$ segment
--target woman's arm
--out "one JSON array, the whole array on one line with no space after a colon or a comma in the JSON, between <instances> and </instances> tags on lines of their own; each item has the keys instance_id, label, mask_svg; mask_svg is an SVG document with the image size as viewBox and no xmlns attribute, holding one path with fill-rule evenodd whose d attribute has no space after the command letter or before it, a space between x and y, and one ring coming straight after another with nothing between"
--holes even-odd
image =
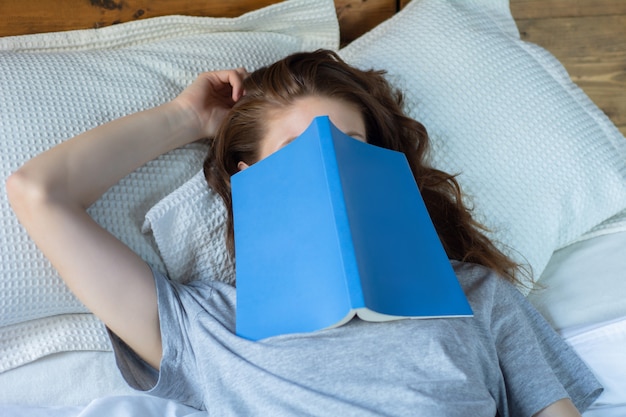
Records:
<instances>
[{"instance_id":1,"label":"woman's arm","mask_svg":"<svg viewBox=\"0 0 626 417\"><path fill-rule=\"evenodd\" d=\"M533 417L581 417L581 415L570 399L562 399L550 405L539 412Z\"/></svg>"},{"instance_id":2,"label":"woman's arm","mask_svg":"<svg viewBox=\"0 0 626 417\"><path fill-rule=\"evenodd\" d=\"M139 256L94 222L86 212L87 208L122 178L142 165L164 153L204 137L213 136L227 111L242 94L243 70L204 73L174 100L158 107L131 115L105 124L69 140L32 159L7 179L7 191L9 200L18 218L36 244L57 270L72 292L117 335L151 365L158 369L162 352L155 286L151 271Z\"/></svg>"}]
</instances>

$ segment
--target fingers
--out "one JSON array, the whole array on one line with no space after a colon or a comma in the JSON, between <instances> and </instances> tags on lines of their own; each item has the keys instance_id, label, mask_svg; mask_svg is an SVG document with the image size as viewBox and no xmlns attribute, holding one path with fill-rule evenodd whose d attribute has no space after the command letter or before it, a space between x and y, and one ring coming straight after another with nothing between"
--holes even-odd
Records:
<instances>
[{"instance_id":1,"label":"fingers","mask_svg":"<svg viewBox=\"0 0 626 417\"><path fill-rule=\"evenodd\" d=\"M236 74L236 86L231 80L231 85L233 86L232 97L233 101L236 102L242 97L244 93L243 86L243 80L248 76L247 71L243 68L234 69L234 73Z\"/></svg>"},{"instance_id":2,"label":"fingers","mask_svg":"<svg viewBox=\"0 0 626 417\"><path fill-rule=\"evenodd\" d=\"M206 77L214 86L214 88L219 89L219 86L214 84L230 85L231 90L231 97L234 102L237 102L243 95L243 81L248 75L247 71L243 67L230 70L222 70L203 73L200 77Z\"/></svg>"},{"instance_id":3,"label":"fingers","mask_svg":"<svg viewBox=\"0 0 626 417\"><path fill-rule=\"evenodd\" d=\"M233 87L233 91L232 95L233 101L237 102L244 94L243 85L243 80L249 75L245 68L241 67L233 70L237 75L237 89L231 81L231 86Z\"/></svg>"}]
</instances>

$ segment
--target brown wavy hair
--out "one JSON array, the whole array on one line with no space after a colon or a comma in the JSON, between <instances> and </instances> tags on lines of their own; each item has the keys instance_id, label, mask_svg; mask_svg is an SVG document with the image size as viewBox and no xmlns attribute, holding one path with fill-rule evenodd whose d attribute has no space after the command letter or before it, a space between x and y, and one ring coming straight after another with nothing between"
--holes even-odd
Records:
<instances>
[{"instance_id":1,"label":"brown wavy hair","mask_svg":"<svg viewBox=\"0 0 626 417\"><path fill-rule=\"evenodd\" d=\"M520 267L497 248L485 234L486 228L473 219L470 209L465 206L461 189L455 176L430 167L427 160L429 138L424 125L404 115L402 93L391 88L383 76L385 72L372 70L363 71L348 65L333 51L319 50L314 52L293 54L269 66L256 70L244 80L245 95L233 106L213 141L204 165L204 172L208 183L222 198L228 210L227 243L230 253L234 255L234 246L230 181L230 176L238 172L237 162L243 161L249 165L259 160L259 143L265 135L265 123L271 112L286 108L298 98L316 96L337 99L354 105L363 113L368 143L405 153L428 210L448 257L452 259L480 264L490 268L513 283L521 284L517 276Z\"/></svg>"}]
</instances>

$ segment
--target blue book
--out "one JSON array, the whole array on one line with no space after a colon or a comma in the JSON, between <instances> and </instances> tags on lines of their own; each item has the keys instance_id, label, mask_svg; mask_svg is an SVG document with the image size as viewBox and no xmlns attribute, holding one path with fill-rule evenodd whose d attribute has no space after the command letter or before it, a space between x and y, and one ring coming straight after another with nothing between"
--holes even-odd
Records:
<instances>
[{"instance_id":1,"label":"blue book","mask_svg":"<svg viewBox=\"0 0 626 417\"><path fill-rule=\"evenodd\" d=\"M325 115L315 118L307 130L285 147L231 177L233 204L237 289L236 332L242 337L255 340L282 334L308 332L339 326L356 316L366 321L382 321L406 318L456 317L471 316L472 311L438 237L404 154L365 143L348 136L336 128Z\"/></svg>"}]
</instances>

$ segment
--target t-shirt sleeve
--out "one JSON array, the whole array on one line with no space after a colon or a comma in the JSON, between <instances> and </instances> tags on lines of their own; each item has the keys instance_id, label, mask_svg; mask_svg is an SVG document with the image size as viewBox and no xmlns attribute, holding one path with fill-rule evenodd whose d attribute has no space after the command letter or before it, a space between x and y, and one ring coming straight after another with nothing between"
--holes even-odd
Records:
<instances>
[{"instance_id":1,"label":"t-shirt sleeve","mask_svg":"<svg viewBox=\"0 0 626 417\"><path fill-rule=\"evenodd\" d=\"M211 290L209 286L205 288L190 287L171 281L158 271L153 270L157 291L159 315L163 352L160 364L160 370L156 370L139 357L135 352L113 333L109 331L118 367L126 382L133 388L155 396L176 400L192 407L199 409L203 408L203 398L201 388L198 383L197 369L195 362L194 351L191 346L189 330L197 309L201 308L199 302L194 302L206 297L210 297Z\"/></svg>"},{"instance_id":2,"label":"t-shirt sleeve","mask_svg":"<svg viewBox=\"0 0 626 417\"><path fill-rule=\"evenodd\" d=\"M496 348L506 387L508 409L508 415L518 417L530 417L556 401L569 397L582 414L601 393L603 389L593 374L573 350L552 328L547 322L522 295L511 285L503 281L497 286L492 313L492 330L495 337Z\"/></svg>"}]
</instances>

